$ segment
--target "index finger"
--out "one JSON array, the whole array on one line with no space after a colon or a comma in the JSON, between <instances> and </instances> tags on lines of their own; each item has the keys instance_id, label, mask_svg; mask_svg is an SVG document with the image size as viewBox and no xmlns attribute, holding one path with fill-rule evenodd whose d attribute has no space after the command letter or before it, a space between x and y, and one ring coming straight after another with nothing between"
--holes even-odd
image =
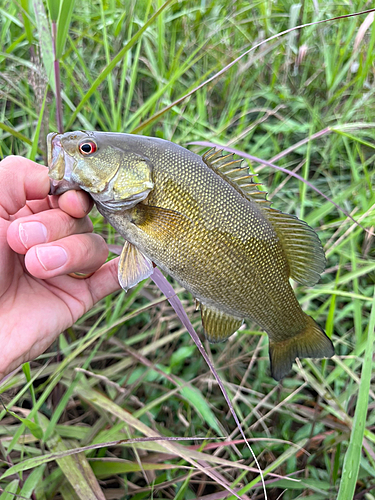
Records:
<instances>
[{"instance_id":1,"label":"index finger","mask_svg":"<svg viewBox=\"0 0 375 500\"><path fill-rule=\"evenodd\" d=\"M50 187L50 183L48 175L48 168L20 156L9 156L0 162L0 217L7 219L19 211L25 205L27 200L39 200L47 197Z\"/></svg>"}]
</instances>

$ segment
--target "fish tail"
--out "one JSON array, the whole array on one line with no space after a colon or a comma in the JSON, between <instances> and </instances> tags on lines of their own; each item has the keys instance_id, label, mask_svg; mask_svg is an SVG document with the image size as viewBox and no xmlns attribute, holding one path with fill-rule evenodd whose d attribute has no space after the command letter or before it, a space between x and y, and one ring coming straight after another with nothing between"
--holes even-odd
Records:
<instances>
[{"instance_id":1,"label":"fish tail","mask_svg":"<svg viewBox=\"0 0 375 500\"><path fill-rule=\"evenodd\" d=\"M306 326L298 333L292 337L282 341L274 342L270 342L269 347L269 351L272 375L275 380L279 380L288 374L296 357L303 358L327 358L332 357L335 353L333 345L331 341L325 333L311 317L306 314Z\"/></svg>"}]
</instances>

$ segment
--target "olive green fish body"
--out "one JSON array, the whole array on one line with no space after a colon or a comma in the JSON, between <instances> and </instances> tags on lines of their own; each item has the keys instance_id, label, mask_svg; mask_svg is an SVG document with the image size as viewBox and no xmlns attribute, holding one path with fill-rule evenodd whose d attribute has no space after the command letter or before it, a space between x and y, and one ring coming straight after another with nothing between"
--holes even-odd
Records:
<instances>
[{"instance_id":1,"label":"olive green fish body","mask_svg":"<svg viewBox=\"0 0 375 500\"><path fill-rule=\"evenodd\" d=\"M290 276L305 284L315 284L324 268L324 254L316 234L304 223L296 218L272 209L241 167L231 156L223 157L218 153L208 152L203 158L175 144L159 139L124 134L84 133L67 134L52 138L50 148L63 149L65 157L70 154L75 159L65 179L89 191L97 202L98 209L127 242L119 266L120 281L126 289L152 273L152 261L173 277L199 301L204 329L210 341L223 341L240 326L244 318L250 318L269 334L270 342L270 355L274 377L279 379L288 372L295 357L327 357L333 354L332 344L315 322L301 310L289 281ZM86 140L95 144L95 151L87 153L78 150ZM50 173L53 178L53 161Z\"/></svg>"},{"instance_id":2,"label":"olive green fish body","mask_svg":"<svg viewBox=\"0 0 375 500\"><path fill-rule=\"evenodd\" d=\"M293 335L301 329L303 314L289 283L288 264L276 233L255 202L251 202L232 189L230 185L217 175L197 156L181 148L182 152L190 153L182 161L180 147L175 158L169 154L172 163L168 169L167 158L161 158L162 168L154 167L153 176L155 187L147 199L147 205L174 211L183 216L163 223L161 214L149 214L145 206L138 205L129 211L129 215L125 219L123 213L112 213L102 210L109 222L129 241L134 244L153 261L177 280L203 304L216 307L231 315L242 318L251 317L275 339L283 335Z\"/></svg>"}]
</instances>

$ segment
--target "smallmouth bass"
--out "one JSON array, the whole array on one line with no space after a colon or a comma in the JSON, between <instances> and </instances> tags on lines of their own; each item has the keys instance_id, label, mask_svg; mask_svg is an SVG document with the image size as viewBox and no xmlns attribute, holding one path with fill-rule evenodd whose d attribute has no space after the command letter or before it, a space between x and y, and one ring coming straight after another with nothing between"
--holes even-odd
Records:
<instances>
[{"instance_id":1,"label":"smallmouth bass","mask_svg":"<svg viewBox=\"0 0 375 500\"><path fill-rule=\"evenodd\" d=\"M156 138L117 133L79 131L62 134L49 134L47 139L49 174L51 181L51 194L59 194L70 189L83 189L92 196L99 211L126 240L119 262L119 281L125 291L153 273L153 262L174 278L193 295L199 304L205 334L210 342L224 341L237 330L246 318L252 319L268 334L271 371L277 381L289 372L296 357L326 358L335 354L332 342L312 318L302 311L289 282L290 277L301 284L312 286L317 283L325 267L325 256L318 236L305 222L272 208L241 162L228 155L211 150L201 156L171 142Z\"/></svg>"}]
</instances>

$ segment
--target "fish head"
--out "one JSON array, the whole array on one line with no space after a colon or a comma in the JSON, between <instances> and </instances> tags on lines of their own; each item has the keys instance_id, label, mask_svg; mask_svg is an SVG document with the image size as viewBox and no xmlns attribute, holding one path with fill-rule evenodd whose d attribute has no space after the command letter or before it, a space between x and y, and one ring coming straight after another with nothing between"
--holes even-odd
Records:
<instances>
[{"instance_id":1,"label":"fish head","mask_svg":"<svg viewBox=\"0 0 375 500\"><path fill-rule=\"evenodd\" d=\"M61 134L51 133L47 137L49 176L51 180L51 194L59 194L72 189L81 189L87 191L94 199L98 203L108 209L113 210L128 209L146 198L153 187L151 162L144 156L135 152L131 145L131 141L127 140L127 134L117 134L102 132L92 132L78 131Z\"/></svg>"}]
</instances>

